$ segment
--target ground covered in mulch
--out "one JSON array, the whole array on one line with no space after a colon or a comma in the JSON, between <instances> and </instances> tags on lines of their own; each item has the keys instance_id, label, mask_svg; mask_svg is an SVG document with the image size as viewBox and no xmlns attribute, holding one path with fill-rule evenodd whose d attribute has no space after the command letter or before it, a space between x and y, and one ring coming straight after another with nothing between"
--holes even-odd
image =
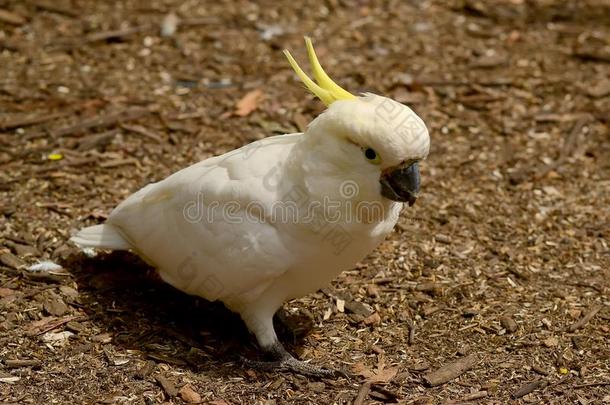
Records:
<instances>
[{"instance_id":1,"label":"ground covered in mulch","mask_svg":"<svg viewBox=\"0 0 610 405\"><path fill-rule=\"evenodd\" d=\"M416 1L317 0L285 2L134 0L117 2L72 0L0 0L0 403L215 403L460 403L610 403L610 139L608 129L610 110L610 5L606 0ZM284 306L281 336L289 350L312 363L350 370L357 378L315 381L295 375L248 370L239 364L239 356L258 358L258 350L239 319L219 305L184 295L159 282L153 271L129 253L101 253L90 259L66 241L77 228L101 222L116 204L140 187L193 163L269 135L300 131L323 107L299 85L280 51L286 47L304 61L303 35L312 35L324 66L346 89L378 92L410 105L425 119L433 139L430 157L422 166L423 195L413 208L405 209L394 234L363 262L340 276L329 288ZM27 269L45 259L63 266L50 272ZM453 379L439 378L437 371L454 371Z\"/></svg>"}]
</instances>

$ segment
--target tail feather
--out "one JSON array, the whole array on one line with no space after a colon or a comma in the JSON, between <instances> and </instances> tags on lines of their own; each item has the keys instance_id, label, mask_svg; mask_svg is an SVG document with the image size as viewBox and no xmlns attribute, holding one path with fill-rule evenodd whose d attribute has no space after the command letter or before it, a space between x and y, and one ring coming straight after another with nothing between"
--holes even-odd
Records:
<instances>
[{"instance_id":1,"label":"tail feather","mask_svg":"<svg viewBox=\"0 0 610 405\"><path fill-rule=\"evenodd\" d=\"M77 234L70 238L70 240L81 247L91 247L118 250L126 250L131 248L131 246L127 241L113 225L109 224L102 224L89 227L80 230Z\"/></svg>"}]
</instances>

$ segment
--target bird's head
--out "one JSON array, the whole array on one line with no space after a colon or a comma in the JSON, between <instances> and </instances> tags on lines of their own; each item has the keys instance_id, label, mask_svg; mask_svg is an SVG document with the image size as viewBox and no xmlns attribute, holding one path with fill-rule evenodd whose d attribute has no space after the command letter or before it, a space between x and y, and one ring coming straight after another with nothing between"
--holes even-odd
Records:
<instances>
[{"instance_id":1,"label":"bird's head","mask_svg":"<svg viewBox=\"0 0 610 405\"><path fill-rule=\"evenodd\" d=\"M288 51L284 51L292 67L309 90L328 106L327 110L315 119L309 126L305 134L310 141L319 165L329 167L325 174L357 179L361 189L372 190L390 200L413 204L418 196L420 185L420 178L418 162L427 157L430 143L427 129L422 119L408 107L389 98L369 93L365 93L358 97L353 95L334 83L324 71L318 61L310 39L306 37L307 50L315 82L305 74Z\"/></svg>"}]
</instances>

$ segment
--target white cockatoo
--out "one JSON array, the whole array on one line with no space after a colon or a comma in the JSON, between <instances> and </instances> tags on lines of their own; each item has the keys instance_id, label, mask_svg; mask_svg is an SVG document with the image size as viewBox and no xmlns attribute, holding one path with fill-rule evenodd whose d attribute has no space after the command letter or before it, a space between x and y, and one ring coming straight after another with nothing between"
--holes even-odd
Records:
<instances>
[{"instance_id":1,"label":"white cockatoo","mask_svg":"<svg viewBox=\"0 0 610 405\"><path fill-rule=\"evenodd\" d=\"M392 231L404 202L413 205L419 192L420 182L418 162L428 156L429 136L425 124L410 108L391 99L369 93L354 96L334 83L320 66L310 39L305 38L315 82L306 75L288 51L284 52L290 64L307 88L329 107L312 121L305 132L268 137L222 155L207 159L175 173L163 180L146 186L129 197L113 210L105 223L83 229L70 239L80 246L133 251L157 269L162 279L178 289L211 301L220 300L231 310L239 314L264 351L273 356L274 362L255 362L266 369L274 367L312 376L332 376L335 372L297 360L285 350L277 338L272 321L275 312L287 301L313 292L325 286L342 271L351 268L368 254Z\"/></svg>"}]
</instances>

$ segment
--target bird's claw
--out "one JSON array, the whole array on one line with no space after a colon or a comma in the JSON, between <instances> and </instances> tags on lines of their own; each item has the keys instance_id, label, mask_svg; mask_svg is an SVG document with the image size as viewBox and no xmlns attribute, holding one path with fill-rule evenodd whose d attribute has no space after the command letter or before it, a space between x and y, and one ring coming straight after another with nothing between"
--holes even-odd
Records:
<instances>
[{"instance_id":1,"label":"bird's claw","mask_svg":"<svg viewBox=\"0 0 610 405\"><path fill-rule=\"evenodd\" d=\"M350 375L346 372L341 370L329 369L315 366L306 362L299 360L290 355L279 360L273 361L254 361L241 357L241 361L243 365L249 368L265 371L286 371L305 376L315 378L334 378L343 377L349 379Z\"/></svg>"}]
</instances>

